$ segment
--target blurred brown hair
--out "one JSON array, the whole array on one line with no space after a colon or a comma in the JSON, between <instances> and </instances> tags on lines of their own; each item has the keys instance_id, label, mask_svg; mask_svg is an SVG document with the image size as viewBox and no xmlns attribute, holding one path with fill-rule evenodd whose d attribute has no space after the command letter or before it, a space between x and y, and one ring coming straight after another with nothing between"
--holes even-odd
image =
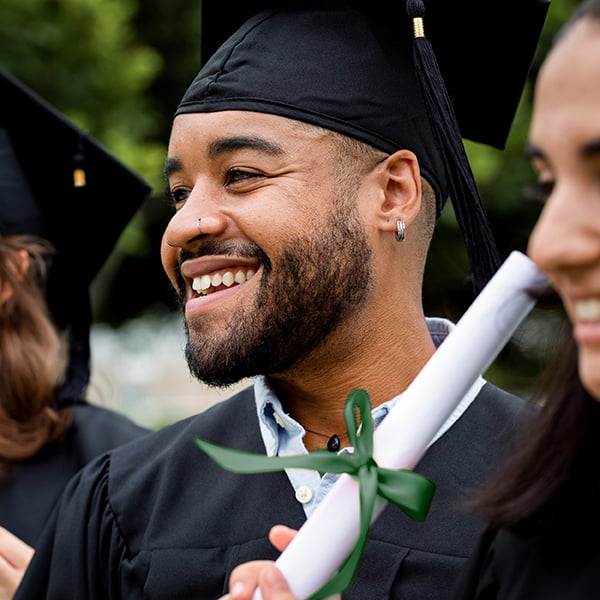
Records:
<instances>
[{"instance_id":1,"label":"blurred brown hair","mask_svg":"<svg viewBox=\"0 0 600 600\"><path fill-rule=\"evenodd\" d=\"M67 409L55 410L54 405L56 388L63 382L66 365L60 334L50 315L45 296L46 260L53 252L52 246L43 239L22 235L0 236L0 297L4 298L0 305L0 479L8 476L10 463L31 457L47 444L59 438L69 426L71 421L71 411ZM28 265L23 267L23 250L27 253Z\"/></svg>"}]
</instances>

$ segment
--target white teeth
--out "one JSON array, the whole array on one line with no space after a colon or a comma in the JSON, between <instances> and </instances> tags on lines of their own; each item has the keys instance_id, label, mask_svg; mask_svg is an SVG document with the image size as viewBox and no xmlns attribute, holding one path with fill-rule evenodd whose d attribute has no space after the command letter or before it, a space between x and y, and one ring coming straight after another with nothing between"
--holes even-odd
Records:
<instances>
[{"instance_id":1,"label":"white teeth","mask_svg":"<svg viewBox=\"0 0 600 600\"><path fill-rule=\"evenodd\" d=\"M585 300L581 300L574 303L574 314L577 319L584 321L595 321L600 320L600 299L587 299Z\"/></svg>"},{"instance_id":2,"label":"white teeth","mask_svg":"<svg viewBox=\"0 0 600 600\"><path fill-rule=\"evenodd\" d=\"M206 274L199 277L195 277L192 282L192 289L198 293L202 294L212 287L217 287L222 284L229 288L234 282L240 284L250 280L255 275L255 271L252 269L245 271L240 269L235 272L235 274L231 271L227 271L222 274L218 273L211 275Z\"/></svg>"},{"instance_id":3,"label":"white teeth","mask_svg":"<svg viewBox=\"0 0 600 600\"><path fill-rule=\"evenodd\" d=\"M209 275L202 275L204 276L194 278L192 285L192 288L197 292L201 292L206 290L210 288L211 284L211 279Z\"/></svg>"}]
</instances>

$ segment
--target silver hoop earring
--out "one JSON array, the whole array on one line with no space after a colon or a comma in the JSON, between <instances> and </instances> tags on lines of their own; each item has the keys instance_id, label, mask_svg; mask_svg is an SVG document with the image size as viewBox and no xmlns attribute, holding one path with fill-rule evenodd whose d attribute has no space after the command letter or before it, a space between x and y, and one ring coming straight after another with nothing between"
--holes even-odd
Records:
<instances>
[{"instance_id":1,"label":"silver hoop earring","mask_svg":"<svg viewBox=\"0 0 600 600\"><path fill-rule=\"evenodd\" d=\"M396 224L397 228L395 235L397 241L400 242L404 241L406 236L406 228L405 224L403 220L397 220Z\"/></svg>"}]
</instances>

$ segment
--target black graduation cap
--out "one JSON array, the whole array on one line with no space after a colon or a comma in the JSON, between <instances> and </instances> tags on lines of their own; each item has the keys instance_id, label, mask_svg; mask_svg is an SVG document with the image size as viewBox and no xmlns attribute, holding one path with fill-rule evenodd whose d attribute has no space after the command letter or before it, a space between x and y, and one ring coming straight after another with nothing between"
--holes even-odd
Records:
<instances>
[{"instance_id":1,"label":"black graduation cap","mask_svg":"<svg viewBox=\"0 0 600 600\"><path fill-rule=\"evenodd\" d=\"M253 0L241 4L234 11L224 1L202 0L202 58L204 66L184 96L175 114L240 109L272 113L313 123L365 141L388 153L404 147L416 152L424 176L435 189L439 215L449 195L466 244L474 279L474 289L477 294L500 265L499 257L462 142L462 137L503 149L509 133L548 10L549 0L401 0L386 6L363 0L328 2Z\"/></svg>"},{"instance_id":2,"label":"black graduation cap","mask_svg":"<svg viewBox=\"0 0 600 600\"><path fill-rule=\"evenodd\" d=\"M0 114L0 234L31 234L41 236L52 243L57 252L51 257L47 285L47 298L57 326L68 333L70 357L66 381L59 394L58 404L66 404L80 400L89 381L90 367L89 331L92 319L89 289L91 283L111 253L123 230L151 191L150 185L113 156L96 141L20 81L0 68L0 95L2 110Z\"/></svg>"}]
</instances>

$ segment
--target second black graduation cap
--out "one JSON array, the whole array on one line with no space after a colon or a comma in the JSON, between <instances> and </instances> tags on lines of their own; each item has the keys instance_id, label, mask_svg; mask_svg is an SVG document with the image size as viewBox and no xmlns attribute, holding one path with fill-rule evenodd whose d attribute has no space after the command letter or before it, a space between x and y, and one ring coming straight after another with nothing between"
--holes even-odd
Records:
<instances>
[{"instance_id":1,"label":"second black graduation cap","mask_svg":"<svg viewBox=\"0 0 600 600\"><path fill-rule=\"evenodd\" d=\"M449 195L466 244L477 294L500 264L489 225L465 153L461 137L503 149L516 112L547 13L549 0L400 0L389 7L363 0L340 2L296 2L257 0L244 3L233 12L222 1L202 0L202 58L205 65L187 91L175 114L224 110L256 110L304 120L354 137L390 153L402 147L415 151L424 176L434 188L438 202L438 215Z\"/></svg>"},{"instance_id":2,"label":"second black graduation cap","mask_svg":"<svg viewBox=\"0 0 600 600\"><path fill-rule=\"evenodd\" d=\"M89 330L92 319L89 292L91 283L112 252L125 227L151 191L150 185L31 89L5 70L0 70L0 95L2 106L0 117L0 234L32 234L45 238L53 244L56 253L52 258L47 280L47 298L57 326L68 333L70 346L69 367L65 384L60 392L59 402L68 403L81 398L89 379Z\"/></svg>"}]
</instances>

